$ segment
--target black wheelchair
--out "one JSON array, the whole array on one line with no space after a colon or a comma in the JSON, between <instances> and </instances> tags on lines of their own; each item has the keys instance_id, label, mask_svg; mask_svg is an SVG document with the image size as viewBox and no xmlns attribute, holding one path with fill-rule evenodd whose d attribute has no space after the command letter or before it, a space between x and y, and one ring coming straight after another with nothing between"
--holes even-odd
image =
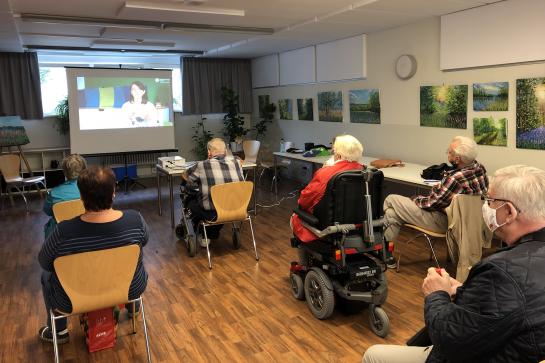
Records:
<instances>
[{"instance_id":1,"label":"black wheelchair","mask_svg":"<svg viewBox=\"0 0 545 363\"><path fill-rule=\"evenodd\" d=\"M190 257L194 257L196 255L198 242L197 232L191 218L191 211L188 207L189 201L198 197L199 193L199 189L194 189L188 188L183 182L180 186L181 210L181 215L179 224L175 227L175 232L178 239L184 242ZM233 224L232 231L232 241L234 249L239 249L241 245L240 227Z\"/></svg>"},{"instance_id":2,"label":"black wheelchair","mask_svg":"<svg viewBox=\"0 0 545 363\"><path fill-rule=\"evenodd\" d=\"M385 273L385 244L383 234L383 219L374 217L382 216L382 195L383 173L375 168L362 171L347 171L338 173L328 182L324 196L316 206L311 214L299 209L294 210L306 228L312 231L319 239L306 244L295 237L291 240L292 247L301 249L301 255L305 261L291 262L290 275L292 294L296 299L305 300L313 315L319 319L327 319L333 312L336 301L365 303L369 305L369 319L371 328L379 337L385 337L389 330L389 318L380 306L386 301L388 289Z\"/></svg>"}]
</instances>

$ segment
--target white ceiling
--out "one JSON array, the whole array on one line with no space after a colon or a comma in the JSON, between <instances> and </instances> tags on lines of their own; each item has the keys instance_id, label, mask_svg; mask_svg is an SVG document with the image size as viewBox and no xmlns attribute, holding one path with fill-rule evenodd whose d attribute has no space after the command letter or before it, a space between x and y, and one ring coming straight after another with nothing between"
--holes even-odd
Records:
<instances>
[{"instance_id":1,"label":"white ceiling","mask_svg":"<svg viewBox=\"0 0 545 363\"><path fill-rule=\"evenodd\" d=\"M93 54L97 62L111 59L111 63L138 63L143 57L148 65L177 64L181 54L188 51L206 56L251 58L360 34L374 32L415 22L428 17L437 16L488 4L501 0L261 0L207 0L201 6L245 10L245 17L124 8L125 0L0 0L0 51L21 51L30 46L55 49L39 51L41 62L55 62L88 63L87 58ZM133 21L130 27L125 24L69 24L50 21L46 24L23 21L20 14L33 14L68 17L108 19L111 23ZM118 45L118 50L122 48L157 50L156 55L126 52L97 53L89 50L95 41L130 42L134 45ZM146 0L152 5L160 3L181 4L184 0ZM223 29L194 29L221 25ZM188 29L178 23L199 25ZM59 52L57 48L75 48L70 51ZM143 25L156 25L156 29L146 29ZM177 29L171 29L170 23L177 23ZM255 30L267 33L256 34ZM172 53L163 54L166 49ZM112 44L103 47L112 48Z\"/></svg>"}]
</instances>

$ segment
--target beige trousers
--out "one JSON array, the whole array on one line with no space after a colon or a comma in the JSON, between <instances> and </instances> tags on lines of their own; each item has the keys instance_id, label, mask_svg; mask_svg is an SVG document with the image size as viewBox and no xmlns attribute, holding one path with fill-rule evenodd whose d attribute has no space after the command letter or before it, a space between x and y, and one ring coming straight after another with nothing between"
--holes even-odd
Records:
<instances>
[{"instance_id":1,"label":"beige trousers","mask_svg":"<svg viewBox=\"0 0 545 363\"><path fill-rule=\"evenodd\" d=\"M362 363L425 363L426 360L431 351L431 347L419 347L395 345L372 345L365 353L362 360Z\"/></svg>"},{"instance_id":2,"label":"beige trousers","mask_svg":"<svg viewBox=\"0 0 545 363\"><path fill-rule=\"evenodd\" d=\"M385 233L386 241L395 241L403 224L407 223L422 227L435 232L445 233L448 227L447 217L445 213L437 211L427 211L420 208L409 198L399 195L391 194L384 200L384 215L388 224Z\"/></svg>"}]
</instances>

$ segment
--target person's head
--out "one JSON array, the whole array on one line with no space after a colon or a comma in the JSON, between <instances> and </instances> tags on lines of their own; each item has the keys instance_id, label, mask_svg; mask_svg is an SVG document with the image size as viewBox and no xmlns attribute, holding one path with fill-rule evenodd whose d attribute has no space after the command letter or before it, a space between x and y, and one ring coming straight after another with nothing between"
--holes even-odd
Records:
<instances>
[{"instance_id":1,"label":"person's head","mask_svg":"<svg viewBox=\"0 0 545 363\"><path fill-rule=\"evenodd\" d=\"M363 147L361 143L354 137L350 135L341 135L336 137L333 146L334 160L360 161L363 153Z\"/></svg>"},{"instance_id":2,"label":"person's head","mask_svg":"<svg viewBox=\"0 0 545 363\"><path fill-rule=\"evenodd\" d=\"M483 206L483 216L489 228L507 243L511 244L526 234L533 232L545 227L545 171L537 168L523 165L514 165L497 170L491 181L486 200Z\"/></svg>"},{"instance_id":3,"label":"person's head","mask_svg":"<svg viewBox=\"0 0 545 363\"><path fill-rule=\"evenodd\" d=\"M130 99L131 103L137 102L138 103L146 104L148 102L148 98L147 94L146 87L142 82L138 81L135 81L131 83L130 90Z\"/></svg>"},{"instance_id":4,"label":"person's head","mask_svg":"<svg viewBox=\"0 0 545 363\"><path fill-rule=\"evenodd\" d=\"M471 164L476 159L477 153L477 147L476 143L473 139L463 136L455 136L452 140L447 151L447 156L448 162L459 169L466 166Z\"/></svg>"},{"instance_id":5,"label":"person's head","mask_svg":"<svg viewBox=\"0 0 545 363\"><path fill-rule=\"evenodd\" d=\"M207 143L208 157L209 158L211 158L220 155L225 155L226 153L226 145L223 139L219 138L213 138Z\"/></svg>"},{"instance_id":6,"label":"person's head","mask_svg":"<svg viewBox=\"0 0 545 363\"><path fill-rule=\"evenodd\" d=\"M112 207L115 191L116 179L114 173L110 168L93 165L82 171L78 178L77 184L86 211L100 211L109 209Z\"/></svg>"},{"instance_id":7,"label":"person's head","mask_svg":"<svg viewBox=\"0 0 545 363\"><path fill-rule=\"evenodd\" d=\"M78 154L72 154L67 156L62 160L61 165L64 174L67 180L77 179L80 174L87 166L86 162L84 158Z\"/></svg>"}]
</instances>

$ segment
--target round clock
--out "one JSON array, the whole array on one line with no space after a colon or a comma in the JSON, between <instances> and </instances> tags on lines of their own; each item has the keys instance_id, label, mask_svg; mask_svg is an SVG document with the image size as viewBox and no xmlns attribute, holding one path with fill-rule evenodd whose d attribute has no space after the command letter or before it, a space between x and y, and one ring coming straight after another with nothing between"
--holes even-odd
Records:
<instances>
[{"instance_id":1,"label":"round clock","mask_svg":"<svg viewBox=\"0 0 545 363\"><path fill-rule=\"evenodd\" d=\"M396 75L401 79L406 80L411 78L416 73L417 67L417 62L414 56L405 54L400 56L396 61L395 66Z\"/></svg>"}]
</instances>

